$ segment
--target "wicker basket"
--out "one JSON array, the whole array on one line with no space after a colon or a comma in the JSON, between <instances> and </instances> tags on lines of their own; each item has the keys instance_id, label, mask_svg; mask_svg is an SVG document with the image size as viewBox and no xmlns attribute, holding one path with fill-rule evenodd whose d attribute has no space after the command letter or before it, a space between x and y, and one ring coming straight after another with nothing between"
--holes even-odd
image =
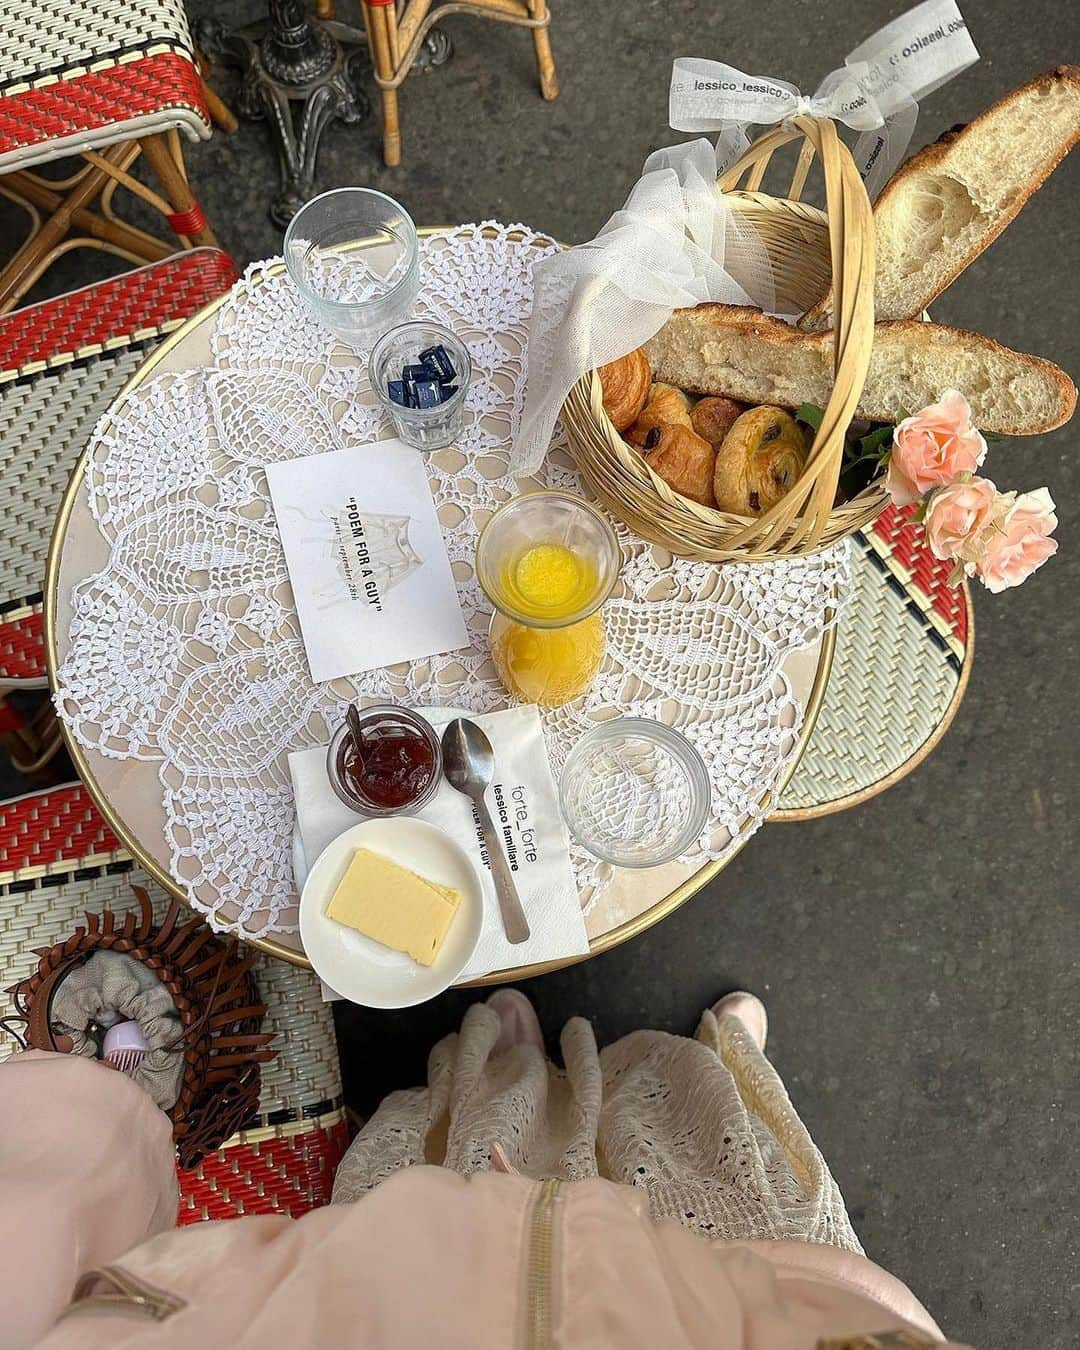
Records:
<instances>
[{"instance_id":1,"label":"wicker basket","mask_svg":"<svg viewBox=\"0 0 1080 1350\"><path fill-rule=\"evenodd\" d=\"M34 949L38 966L24 979L6 991L13 997L15 1012L4 1027L28 1048L64 1052L72 1050L71 1038L55 1035L49 1012L54 991L71 969L99 950L125 954L156 975L173 999L183 1032L176 1043L184 1061L179 1097L167 1114L171 1121L180 1167L191 1168L259 1113L260 1065L276 1057L269 1045L274 1033L260 1030L265 1010L252 971L257 955L241 951L235 939L226 944L197 917L180 918L180 902L173 897L160 924L155 922L149 895L141 886L131 886L140 910L119 920L110 910L85 914L85 923L61 941Z\"/></svg>"},{"instance_id":2,"label":"wicker basket","mask_svg":"<svg viewBox=\"0 0 1080 1350\"><path fill-rule=\"evenodd\" d=\"M704 507L674 492L620 436L603 410L600 380L594 371L587 374L570 391L562 415L576 461L587 484L612 513L648 539L681 556L718 561L765 561L776 557L805 555L845 537L874 520L888 501L882 483L874 484L850 501L835 505L846 431L858 403L869 362L873 335L874 248L871 206L851 156L831 121L798 117L792 130L777 128L760 137L718 182L733 204L756 228L772 262L778 298L789 309L803 311L818 300L834 277L835 321L834 385L802 475L794 487L771 509L756 519ZM801 136L803 143L787 198L775 198L758 191L769 160L779 147ZM825 180L827 214L799 200L816 152L820 158ZM745 189L737 189L746 174Z\"/></svg>"}]
</instances>

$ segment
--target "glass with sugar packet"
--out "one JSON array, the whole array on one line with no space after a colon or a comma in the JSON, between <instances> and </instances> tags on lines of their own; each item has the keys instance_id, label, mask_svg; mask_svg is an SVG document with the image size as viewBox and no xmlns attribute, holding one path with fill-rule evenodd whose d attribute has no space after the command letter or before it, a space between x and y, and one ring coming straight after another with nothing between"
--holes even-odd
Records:
<instances>
[{"instance_id":1,"label":"glass with sugar packet","mask_svg":"<svg viewBox=\"0 0 1080 1350\"><path fill-rule=\"evenodd\" d=\"M378 341L369 358L369 378L373 391L392 416L400 439L422 451L433 451L451 445L462 431L466 393L472 373L468 349L451 330L432 323L410 322L390 330Z\"/></svg>"}]
</instances>

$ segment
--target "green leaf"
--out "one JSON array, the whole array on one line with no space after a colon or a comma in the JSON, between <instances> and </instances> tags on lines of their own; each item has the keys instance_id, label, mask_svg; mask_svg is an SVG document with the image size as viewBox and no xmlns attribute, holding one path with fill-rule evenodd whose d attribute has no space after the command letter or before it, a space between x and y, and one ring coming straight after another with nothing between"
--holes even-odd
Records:
<instances>
[{"instance_id":1,"label":"green leaf","mask_svg":"<svg viewBox=\"0 0 1080 1350\"><path fill-rule=\"evenodd\" d=\"M876 465L880 465L882 457L876 454L856 455L853 446L846 447L843 461L845 468L853 468L864 463L872 463Z\"/></svg>"},{"instance_id":2,"label":"green leaf","mask_svg":"<svg viewBox=\"0 0 1080 1350\"><path fill-rule=\"evenodd\" d=\"M893 425L885 425L875 429L860 439L859 446L863 456L881 456L885 450L891 447L894 429Z\"/></svg>"},{"instance_id":3,"label":"green leaf","mask_svg":"<svg viewBox=\"0 0 1080 1350\"><path fill-rule=\"evenodd\" d=\"M811 403L804 403L795 411L795 419L809 426L816 432L820 427L823 417L824 409Z\"/></svg>"},{"instance_id":4,"label":"green leaf","mask_svg":"<svg viewBox=\"0 0 1080 1350\"><path fill-rule=\"evenodd\" d=\"M997 433L992 433L983 431L981 433L985 441L989 444L1003 441L1010 438L1005 435Z\"/></svg>"},{"instance_id":5,"label":"green leaf","mask_svg":"<svg viewBox=\"0 0 1080 1350\"><path fill-rule=\"evenodd\" d=\"M891 447L894 428L889 424L874 429L858 440L849 440L845 443L844 454L844 467L849 470L857 466L869 462L878 467L886 457Z\"/></svg>"}]
</instances>

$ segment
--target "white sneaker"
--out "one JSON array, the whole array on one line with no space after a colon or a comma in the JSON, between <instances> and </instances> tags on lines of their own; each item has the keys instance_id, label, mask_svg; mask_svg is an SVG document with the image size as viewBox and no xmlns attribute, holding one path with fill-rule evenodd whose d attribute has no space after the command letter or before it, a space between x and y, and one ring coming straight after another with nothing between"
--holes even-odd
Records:
<instances>
[{"instance_id":1,"label":"white sneaker","mask_svg":"<svg viewBox=\"0 0 1080 1350\"><path fill-rule=\"evenodd\" d=\"M544 1052L545 1048L543 1034L534 1009L528 997L519 991L510 987L501 987L487 999L487 1006L497 1013L503 1026L494 1049L494 1053L500 1053L515 1045L532 1044Z\"/></svg>"},{"instance_id":2,"label":"white sneaker","mask_svg":"<svg viewBox=\"0 0 1080 1350\"><path fill-rule=\"evenodd\" d=\"M760 1050L764 1050L767 1038L768 1020L766 1009L761 1000L751 993L738 991L725 996L712 1005L712 1011L718 1018L725 1014L734 1016L743 1023L751 1037Z\"/></svg>"}]
</instances>

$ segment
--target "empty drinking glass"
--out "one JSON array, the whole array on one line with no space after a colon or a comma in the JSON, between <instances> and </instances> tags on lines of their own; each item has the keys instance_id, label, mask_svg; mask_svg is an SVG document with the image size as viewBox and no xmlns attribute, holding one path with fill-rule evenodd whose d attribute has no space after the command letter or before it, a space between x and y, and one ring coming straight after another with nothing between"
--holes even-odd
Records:
<instances>
[{"instance_id":1,"label":"empty drinking glass","mask_svg":"<svg viewBox=\"0 0 1080 1350\"><path fill-rule=\"evenodd\" d=\"M697 748L678 731L650 718L620 716L596 725L579 739L567 757L559 783L560 810L572 836L596 857L620 867L645 868L668 862L691 849L705 830L711 811L712 789L708 770Z\"/></svg>"},{"instance_id":2,"label":"empty drinking glass","mask_svg":"<svg viewBox=\"0 0 1080 1350\"><path fill-rule=\"evenodd\" d=\"M285 262L292 281L318 320L341 340L356 349L367 351L382 333L409 318L419 290L419 250L414 224L402 206L384 193L364 188L340 188L321 194L305 204L289 224L284 241Z\"/></svg>"}]
</instances>

